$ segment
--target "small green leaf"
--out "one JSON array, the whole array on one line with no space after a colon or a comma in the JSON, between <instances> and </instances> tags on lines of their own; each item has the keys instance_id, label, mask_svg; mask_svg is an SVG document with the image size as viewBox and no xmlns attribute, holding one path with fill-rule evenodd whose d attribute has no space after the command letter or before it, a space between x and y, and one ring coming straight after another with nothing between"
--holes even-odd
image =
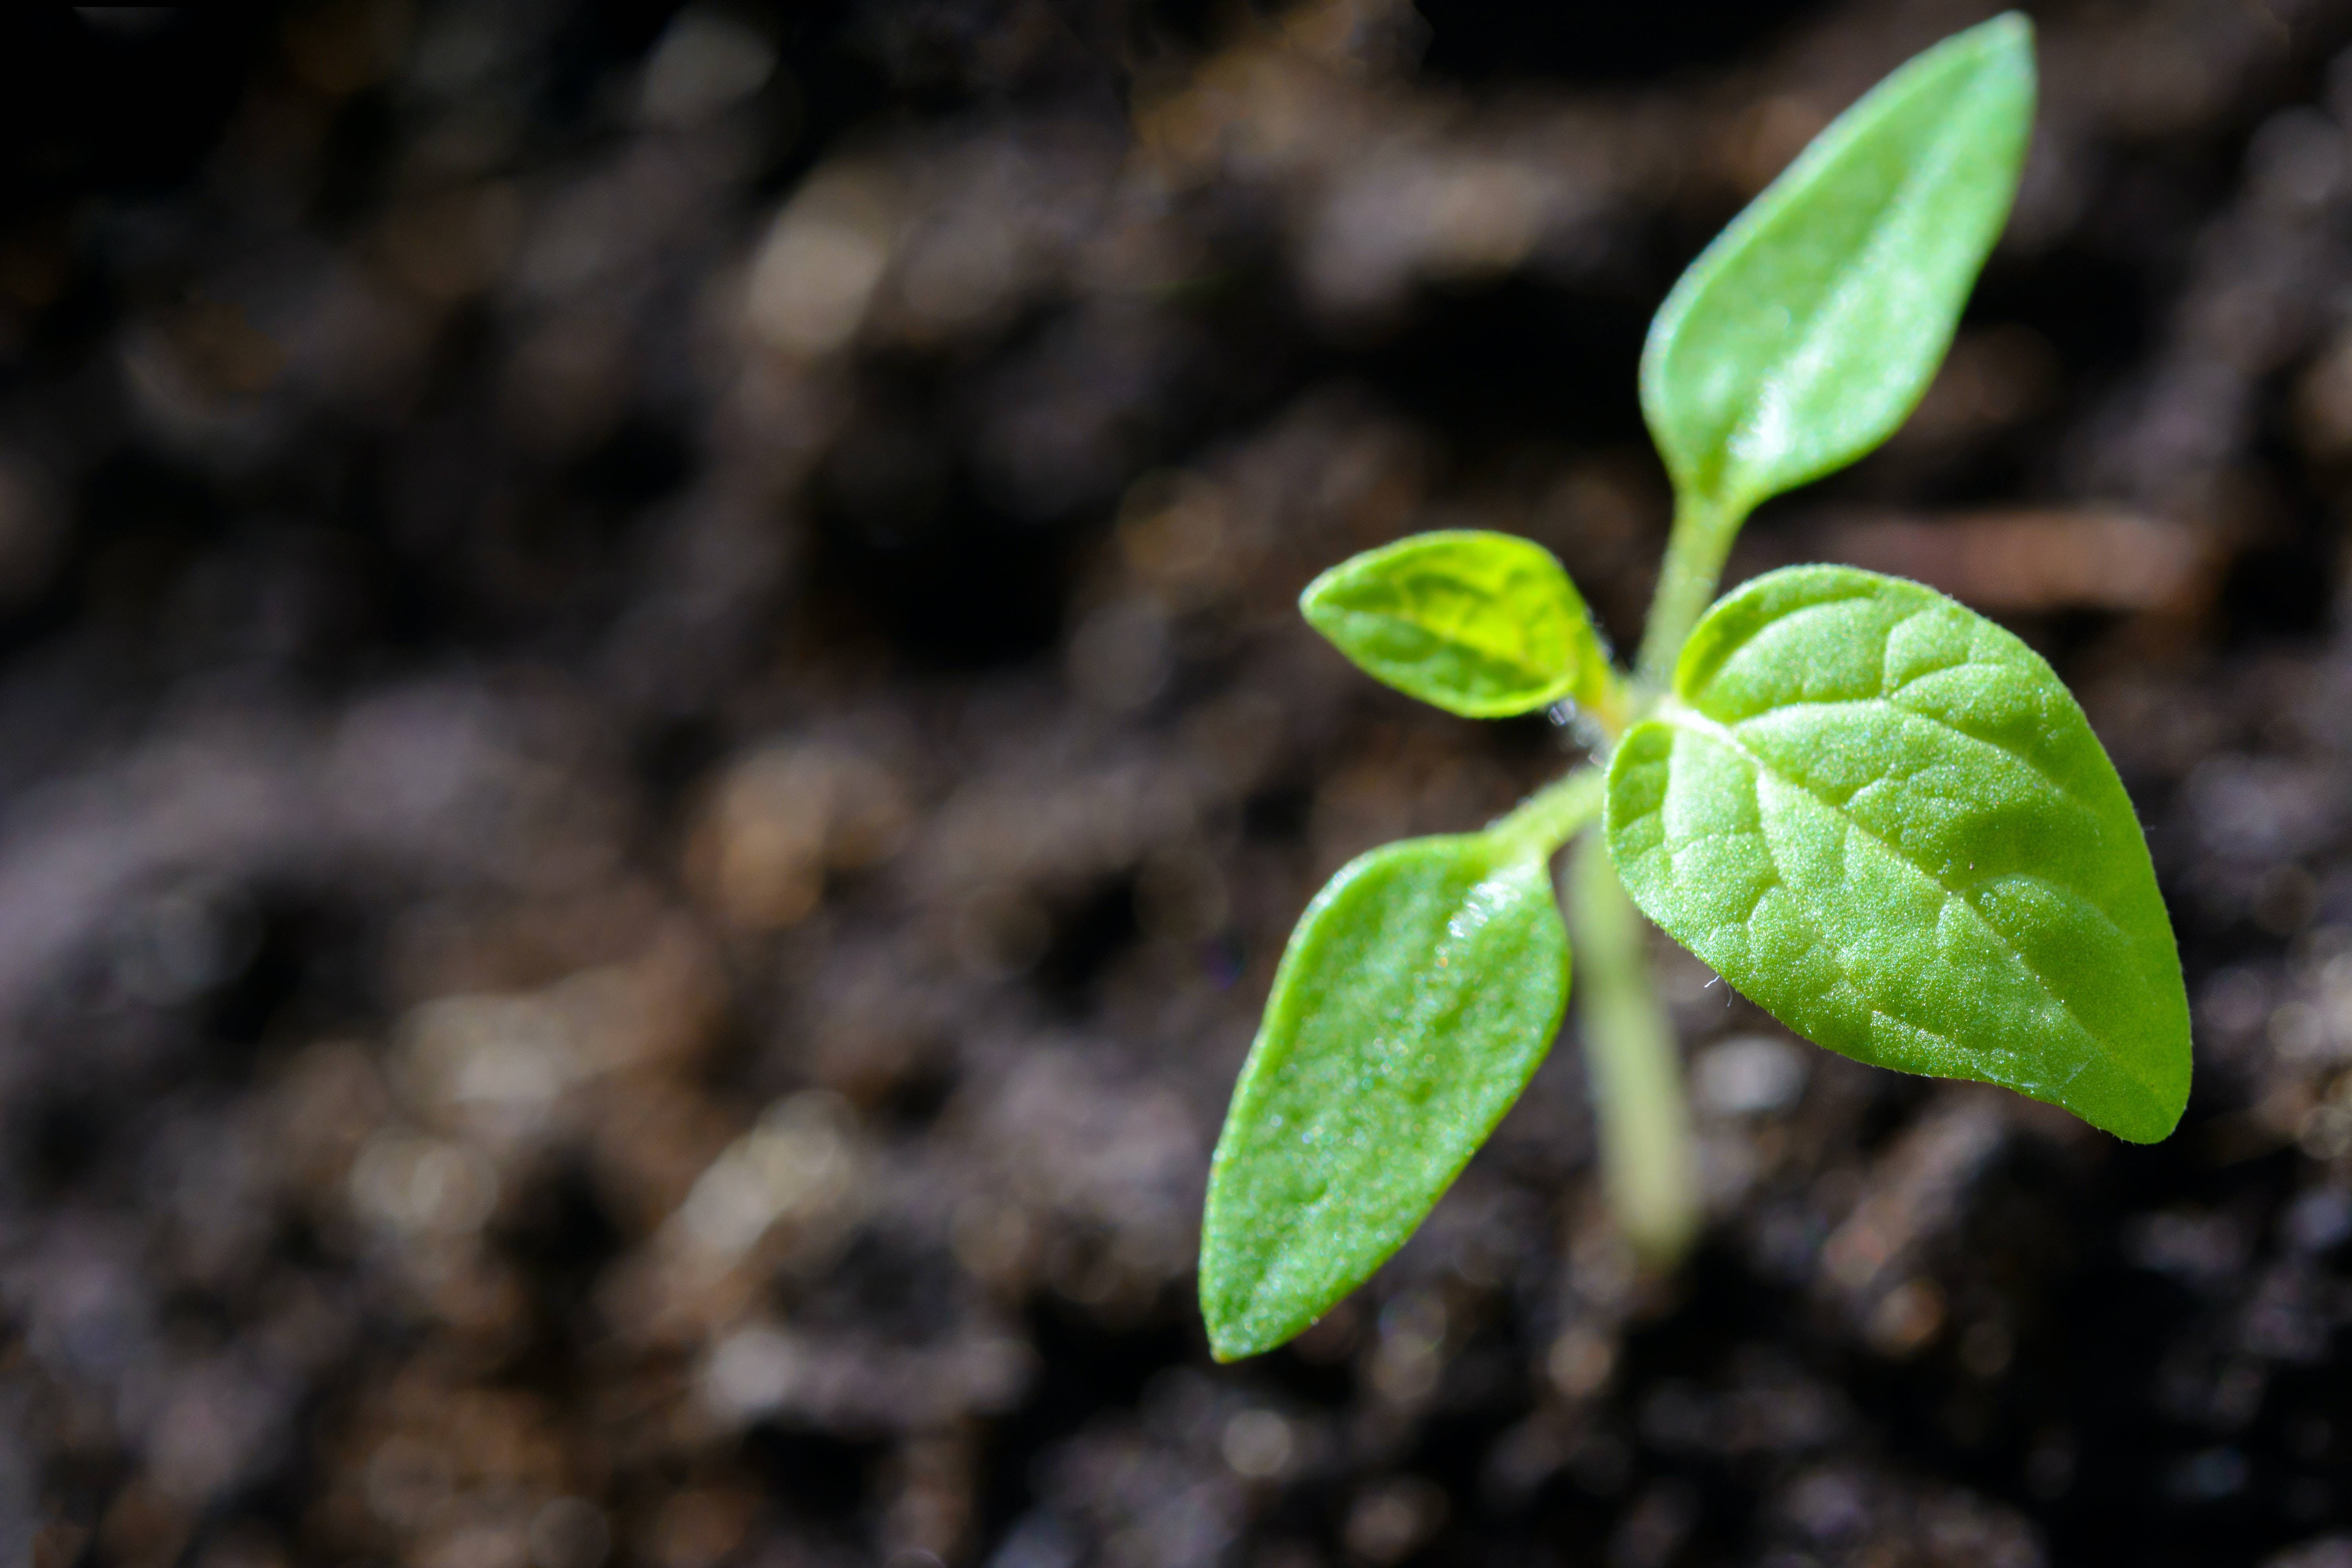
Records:
<instances>
[{"instance_id":1,"label":"small green leaf","mask_svg":"<svg viewBox=\"0 0 2352 1568\"><path fill-rule=\"evenodd\" d=\"M1556 558L1531 541L1485 531L1448 531L1420 534L1353 557L1321 574L1301 594L1300 609L1310 623L1365 671L1399 690L1465 718L1496 718L1528 712L1565 698L1590 704L1605 689L1609 668L1584 603Z\"/></svg>"},{"instance_id":2,"label":"small green leaf","mask_svg":"<svg viewBox=\"0 0 2352 1568\"><path fill-rule=\"evenodd\" d=\"M2190 1075L2189 1023L2177 948L2133 805L2079 707L2044 661L2007 631L1927 587L1849 567L1803 566L1767 574L1723 600L1700 622L1675 672L1675 699L1628 733L1611 766L1605 827L1612 858L1632 898L1651 918L1770 1014L1824 1047L1897 1070L1993 1082L2056 1104L2131 1142L2161 1140L2183 1112Z\"/></svg>"},{"instance_id":3,"label":"small green leaf","mask_svg":"<svg viewBox=\"0 0 2352 1568\"><path fill-rule=\"evenodd\" d=\"M1557 1034L1568 994L1570 952L1543 857L1483 834L1412 839L1370 851L1342 868L1310 904L1291 938L1213 1160L1203 1225L1200 1296L1214 1354L1226 1361L1272 1349L1302 1331L1391 1256L1424 1216L1518 1095Z\"/></svg>"},{"instance_id":4,"label":"small green leaf","mask_svg":"<svg viewBox=\"0 0 2352 1568\"><path fill-rule=\"evenodd\" d=\"M1758 502L1853 461L1889 437L1917 403L1947 350L1961 307L2010 210L2030 132L2035 85L2030 23L2013 12L1946 40L1897 69L1837 120L1715 240L1679 281L1652 324L1640 374L1643 411L1679 493L1721 514L1742 516Z\"/></svg>"}]
</instances>

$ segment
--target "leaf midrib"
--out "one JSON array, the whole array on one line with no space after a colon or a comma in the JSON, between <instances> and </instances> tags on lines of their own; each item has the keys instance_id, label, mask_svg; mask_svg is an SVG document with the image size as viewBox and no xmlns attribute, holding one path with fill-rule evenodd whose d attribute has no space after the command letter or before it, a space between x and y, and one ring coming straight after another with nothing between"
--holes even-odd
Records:
<instances>
[{"instance_id":1,"label":"leaf midrib","mask_svg":"<svg viewBox=\"0 0 2352 1568\"><path fill-rule=\"evenodd\" d=\"M2053 989L2050 981L1950 881L1921 864L1853 818L1848 812L1803 781L1786 775L1748 747L1735 731L1677 699L1659 710L1663 721L1721 742L1754 768L1813 800L1839 818L1843 824L1941 889L1947 900L1958 903L2095 1047L2141 1089L2153 1092L2153 1087L2130 1069L2127 1055L2090 1026L2076 1009ZM1880 1008L1874 991L1850 972L1841 959L1837 967L1860 994L1872 999L1874 1010L1943 1039L1951 1037ZM1772 850L1769 836L1758 832L1779 886L1794 891Z\"/></svg>"},{"instance_id":2,"label":"leaf midrib","mask_svg":"<svg viewBox=\"0 0 2352 1568\"><path fill-rule=\"evenodd\" d=\"M1418 632L1442 647L1461 649L1485 661L1522 674L1529 684L1548 688L1566 677L1548 674L1538 666L1445 631L1436 630L1422 620L1383 610L1349 606L1343 610L1347 615Z\"/></svg>"}]
</instances>

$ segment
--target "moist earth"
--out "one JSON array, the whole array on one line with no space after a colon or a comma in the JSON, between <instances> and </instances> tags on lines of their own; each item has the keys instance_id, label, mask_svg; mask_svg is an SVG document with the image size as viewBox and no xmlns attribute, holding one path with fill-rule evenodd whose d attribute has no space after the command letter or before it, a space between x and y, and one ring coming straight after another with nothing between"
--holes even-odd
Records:
<instances>
[{"instance_id":1,"label":"moist earth","mask_svg":"<svg viewBox=\"0 0 2352 1568\"><path fill-rule=\"evenodd\" d=\"M1435 1564L2352 1564L2352 5L2342 0L2058 0L2035 7L2045 100L2017 212L1926 404L1883 452L1757 517L1732 574L1822 558L1919 577L2002 619L2073 681L2147 824L2196 1007L2197 1089L2178 1135L2138 1149L2015 1096L1875 1072L1795 1040L1686 957L1657 952L1692 1072L1709 1220L1685 1269L1644 1277L1608 1226L1574 1031L1417 1238L1294 1347L1218 1368L1192 1303L1205 1160L1289 923L1332 869L1389 837L1475 827L1577 759L1573 724L1450 720L1358 676L1296 616L1297 589L1343 555L1425 527L1507 529L1557 552L1622 647L1634 639L1670 510L1633 394L1644 324L1681 267L1833 113L1905 57L1986 14L1961 0L1533 8L1491 0L850 0L788 6L352 1L219 12L18 8L0 33L0 1556L44 1564L473 1568Z\"/></svg>"}]
</instances>

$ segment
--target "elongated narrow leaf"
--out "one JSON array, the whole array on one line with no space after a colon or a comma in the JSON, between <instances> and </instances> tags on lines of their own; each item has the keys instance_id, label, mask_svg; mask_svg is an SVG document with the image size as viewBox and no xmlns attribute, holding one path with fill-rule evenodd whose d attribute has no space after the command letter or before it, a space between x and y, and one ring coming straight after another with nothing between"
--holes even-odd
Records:
<instances>
[{"instance_id":1,"label":"elongated narrow leaf","mask_svg":"<svg viewBox=\"0 0 2352 1568\"><path fill-rule=\"evenodd\" d=\"M1557 559L1527 539L1479 530L1423 533L1354 557L1318 576L1301 595L1301 610L1310 623L1366 672L1405 693L1464 717L1492 718L1528 712L1565 698L1591 702L1607 679L1608 667L1585 605Z\"/></svg>"},{"instance_id":2,"label":"elongated narrow leaf","mask_svg":"<svg viewBox=\"0 0 2352 1568\"><path fill-rule=\"evenodd\" d=\"M1885 440L1915 406L1946 353L1958 313L2011 207L2029 133L2035 89L2030 24L2012 13L1946 40L1901 67L1832 124L1705 252L1680 280L1654 321L1642 363L1643 408L1680 493L1723 514L1742 515L1759 501L1849 463Z\"/></svg>"},{"instance_id":3,"label":"elongated narrow leaf","mask_svg":"<svg viewBox=\"0 0 2352 1568\"><path fill-rule=\"evenodd\" d=\"M2043 661L2009 633L1927 587L1850 568L1810 565L1768 574L1724 600L1700 623L1675 671L1675 701L1629 732L1611 767L1605 828L1613 860L1636 904L1739 990L1811 1040L1862 1060L1900 1070L1990 1081L2053 1103L2135 1142L2162 1139L2182 1114L2190 1078L2189 1020L2178 952L2133 806L2077 704Z\"/></svg>"},{"instance_id":4,"label":"elongated narrow leaf","mask_svg":"<svg viewBox=\"0 0 2352 1568\"><path fill-rule=\"evenodd\" d=\"M1412 839L1374 850L1346 866L1310 904L1291 938L1213 1161L1203 1226L1200 1297L1214 1354L1227 1361L1274 1348L1304 1330L1375 1269L1406 1239L1519 1094L1557 1033L1568 993L1569 948L1543 858L1482 835Z\"/></svg>"}]
</instances>

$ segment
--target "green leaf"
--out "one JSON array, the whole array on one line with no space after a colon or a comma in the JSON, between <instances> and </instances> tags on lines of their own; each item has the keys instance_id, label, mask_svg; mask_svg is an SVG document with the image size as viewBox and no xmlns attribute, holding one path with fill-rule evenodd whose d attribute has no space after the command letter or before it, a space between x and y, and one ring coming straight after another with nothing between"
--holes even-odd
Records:
<instances>
[{"instance_id":1,"label":"green leaf","mask_svg":"<svg viewBox=\"0 0 2352 1568\"><path fill-rule=\"evenodd\" d=\"M1386 684L1462 717L1496 718L1528 712L1566 698L1591 704L1605 689L1609 668L1584 603L1556 558L1533 542L1488 531L1448 531L1419 534L1351 558L1321 574L1301 594L1300 609L1310 623L1360 668Z\"/></svg>"},{"instance_id":2,"label":"green leaf","mask_svg":"<svg viewBox=\"0 0 2352 1568\"><path fill-rule=\"evenodd\" d=\"M1228 1361L1275 1348L1306 1329L1397 1250L1520 1093L1557 1034L1568 994L1570 952L1543 856L1492 835L1415 838L1378 848L1343 867L1309 906L1291 938L1213 1161L1203 1224L1200 1300L1216 1357Z\"/></svg>"},{"instance_id":3,"label":"green leaf","mask_svg":"<svg viewBox=\"0 0 2352 1568\"><path fill-rule=\"evenodd\" d=\"M1899 1070L1993 1082L2053 1103L2134 1142L2166 1137L2184 1110L2190 1073L2189 1018L2179 956L2133 805L2079 707L2044 661L2005 630L1926 586L1850 568L1806 565L1767 574L1723 600L1701 621L1675 669L1674 700L1627 734L1610 769L1605 827L1613 862L1638 907L1731 984L1793 1029L1842 1054Z\"/></svg>"},{"instance_id":4,"label":"green leaf","mask_svg":"<svg viewBox=\"0 0 2352 1568\"><path fill-rule=\"evenodd\" d=\"M2030 23L2012 12L1944 41L1898 68L1823 132L1707 248L1679 281L1652 324L1640 374L1643 411L1675 484L1685 500L1729 517L1856 459L1889 437L1917 403L1947 350L1961 307L2011 208L2031 127L2035 83Z\"/></svg>"}]
</instances>

